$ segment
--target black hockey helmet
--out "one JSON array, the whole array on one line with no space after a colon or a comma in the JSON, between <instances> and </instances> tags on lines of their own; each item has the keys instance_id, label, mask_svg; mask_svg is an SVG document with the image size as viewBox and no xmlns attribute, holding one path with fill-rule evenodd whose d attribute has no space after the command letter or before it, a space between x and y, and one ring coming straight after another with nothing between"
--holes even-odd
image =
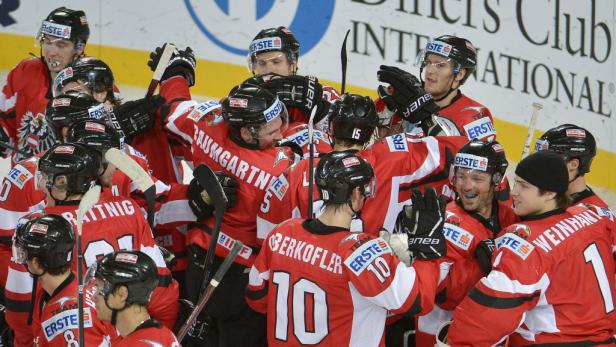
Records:
<instances>
[{"instance_id":1,"label":"black hockey helmet","mask_svg":"<svg viewBox=\"0 0 616 347\"><path fill-rule=\"evenodd\" d=\"M418 56L421 64L420 67L420 77L426 64L425 57L428 54L436 54L451 59L454 63L454 68L453 72L456 74L464 67L467 71L465 77L460 81L460 85L464 83L468 77L472 74L476 67L477 61L477 50L469 40L451 35L443 35L427 43L424 53Z\"/></svg>"},{"instance_id":2,"label":"black hockey helmet","mask_svg":"<svg viewBox=\"0 0 616 347\"><path fill-rule=\"evenodd\" d=\"M373 101L368 97L355 94L343 94L339 99L335 101L328 116L331 126L331 133L334 139L342 139L356 141L365 144L370 140L379 124L379 119Z\"/></svg>"},{"instance_id":3,"label":"black hockey helmet","mask_svg":"<svg viewBox=\"0 0 616 347\"><path fill-rule=\"evenodd\" d=\"M455 185L455 173L457 168L464 168L486 172L492 174L492 184L499 185L503 179L508 165L504 150L501 144L496 141L487 141L478 139L474 139L463 146L458 152L455 157L450 176L451 183Z\"/></svg>"},{"instance_id":4,"label":"black hockey helmet","mask_svg":"<svg viewBox=\"0 0 616 347\"><path fill-rule=\"evenodd\" d=\"M82 144L74 143L55 144L39 159L38 166L38 172L42 177L36 179L41 179L40 187L45 186L49 191L53 187L57 177L63 175L67 176L67 183L66 187L67 195L82 194L88 191L90 187L96 183L101 165L101 160L100 155L93 150Z\"/></svg>"},{"instance_id":5,"label":"black hockey helmet","mask_svg":"<svg viewBox=\"0 0 616 347\"><path fill-rule=\"evenodd\" d=\"M101 60L93 57L85 56L77 59L68 67L59 72L54 81L53 88L53 95L57 96L61 94L64 87L71 82L80 82L90 89L91 93L96 92L107 91L107 97L113 100L114 94L114 79L113 74L109 66Z\"/></svg>"},{"instance_id":6,"label":"black hockey helmet","mask_svg":"<svg viewBox=\"0 0 616 347\"><path fill-rule=\"evenodd\" d=\"M120 148L121 145L119 136L115 129L104 122L99 120L93 120L85 119L74 122L69 128L66 140L68 142L78 143L83 144L99 152L102 157L109 148Z\"/></svg>"},{"instance_id":7,"label":"black hockey helmet","mask_svg":"<svg viewBox=\"0 0 616 347\"><path fill-rule=\"evenodd\" d=\"M288 61L297 63L299 56L300 45L291 31L287 28L283 26L275 28L270 28L262 30L255 36L251 42L249 49L249 70L254 73L255 69L256 57L259 53L274 51L281 51L285 53Z\"/></svg>"},{"instance_id":8,"label":"black hockey helmet","mask_svg":"<svg viewBox=\"0 0 616 347\"><path fill-rule=\"evenodd\" d=\"M157 267L154 261L151 257L144 253L139 251L119 251L108 254L99 262L91 267L86 275L86 282L96 279L103 282L103 286L98 288L101 292L102 296L106 298L108 294L115 290L116 286L123 285L127 287L128 291L128 297L126 303L126 307L134 304L145 305L149 302L151 295L159 282Z\"/></svg>"},{"instance_id":9,"label":"black hockey helmet","mask_svg":"<svg viewBox=\"0 0 616 347\"><path fill-rule=\"evenodd\" d=\"M580 175L590 172L590 166L596 154L596 142L594 136L587 130L581 127L571 124L563 124L548 130L536 141L536 151L544 150L548 150L563 154L570 160L577 159L580 161L579 174Z\"/></svg>"},{"instance_id":10,"label":"black hockey helmet","mask_svg":"<svg viewBox=\"0 0 616 347\"><path fill-rule=\"evenodd\" d=\"M321 156L315 172L315 183L320 188L321 198L324 202L341 203L348 202L355 187L362 187L363 194L367 197L371 197L375 195L375 188L374 173L371 165L362 158L351 152L331 152Z\"/></svg>"},{"instance_id":11,"label":"black hockey helmet","mask_svg":"<svg viewBox=\"0 0 616 347\"><path fill-rule=\"evenodd\" d=\"M278 97L267 90L257 85L243 83L233 88L229 94L223 101L221 106L222 110L222 115L227 124L236 129L244 127L251 131L253 137L258 138L257 134L260 126L280 117L283 121L283 125L288 124L288 114L285 106L278 98Z\"/></svg>"},{"instance_id":12,"label":"black hockey helmet","mask_svg":"<svg viewBox=\"0 0 616 347\"><path fill-rule=\"evenodd\" d=\"M69 40L75 43L75 45L81 44L85 45L88 40L90 32L86 15L84 11L69 9L65 7L59 7L54 10L45 18L37 35L37 40L41 40L46 36L51 36L57 38Z\"/></svg>"},{"instance_id":13,"label":"black hockey helmet","mask_svg":"<svg viewBox=\"0 0 616 347\"><path fill-rule=\"evenodd\" d=\"M35 255L46 269L58 269L70 263L72 259L72 252L75 241L75 237L72 226L68 221L61 216L53 214L38 216L18 225L14 234L13 249L13 256L17 264L24 264Z\"/></svg>"},{"instance_id":14,"label":"black hockey helmet","mask_svg":"<svg viewBox=\"0 0 616 347\"><path fill-rule=\"evenodd\" d=\"M77 91L67 91L66 93L59 95L48 102L46 112L46 118L47 122L57 139L62 140L61 128L69 126L76 121L86 119L100 119L106 117L106 112L103 104L97 101L90 95Z\"/></svg>"}]
</instances>

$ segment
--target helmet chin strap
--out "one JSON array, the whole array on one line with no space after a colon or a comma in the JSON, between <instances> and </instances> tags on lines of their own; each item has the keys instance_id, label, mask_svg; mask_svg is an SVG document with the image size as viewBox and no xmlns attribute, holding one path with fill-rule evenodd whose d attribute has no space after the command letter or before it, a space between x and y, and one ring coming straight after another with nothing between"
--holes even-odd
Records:
<instances>
[{"instance_id":1,"label":"helmet chin strap","mask_svg":"<svg viewBox=\"0 0 616 347\"><path fill-rule=\"evenodd\" d=\"M453 92L457 90L457 88L453 88L453 84L455 80L455 74L451 81L448 91L445 95L439 98L435 98L433 97L434 102L438 102L445 99L446 98Z\"/></svg>"}]
</instances>

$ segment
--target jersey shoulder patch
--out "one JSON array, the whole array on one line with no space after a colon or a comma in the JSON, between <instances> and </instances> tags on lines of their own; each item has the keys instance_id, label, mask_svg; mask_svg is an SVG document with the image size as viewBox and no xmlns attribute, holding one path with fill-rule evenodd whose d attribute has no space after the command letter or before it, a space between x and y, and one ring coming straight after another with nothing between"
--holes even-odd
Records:
<instances>
[{"instance_id":1,"label":"jersey shoulder patch","mask_svg":"<svg viewBox=\"0 0 616 347\"><path fill-rule=\"evenodd\" d=\"M467 136L470 140L477 139L483 139L489 136L496 135L496 131L494 126L492 122L489 117L483 117L465 125L464 128Z\"/></svg>"},{"instance_id":2,"label":"jersey shoulder patch","mask_svg":"<svg viewBox=\"0 0 616 347\"><path fill-rule=\"evenodd\" d=\"M278 198L278 200L282 201L289 187L289 183L284 174L281 174L273 180L270 184L269 188L272 193Z\"/></svg>"},{"instance_id":3,"label":"jersey shoulder patch","mask_svg":"<svg viewBox=\"0 0 616 347\"><path fill-rule=\"evenodd\" d=\"M505 248L509 250L524 260L533 252L535 247L530 243L519 236L510 232L508 232L503 235L495 240L495 242L497 249Z\"/></svg>"},{"instance_id":4,"label":"jersey shoulder patch","mask_svg":"<svg viewBox=\"0 0 616 347\"><path fill-rule=\"evenodd\" d=\"M23 166L17 163L9 172L6 177L11 182L20 189L23 189L27 181L33 178L33 174L30 172Z\"/></svg>"},{"instance_id":5,"label":"jersey shoulder patch","mask_svg":"<svg viewBox=\"0 0 616 347\"><path fill-rule=\"evenodd\" d=\"M216 101L212 100L210 100L200 104L196 107L189 113L188 118L194 121L194 122L198 122L200 120L206 115L214 110L218 108L220 108L220 104Z\"/></svg>"},{"instance_id":6,"label":"jersey shoulder patch","mask_svg":"<svg viewBox=\"0 0 616 347\"><path fill-rule=\"evenodd\" d=\"M392 152L408 152L408 145L406 140L406 136L404 134L400 133L401 134L397 134L387 137L386 139L389 149Z\"/></svg>"},{"instance_id":7,"label":"jersey shoulder patch","mask_svg":"<svg viewBox=\"0 0 616 347\"><path fill-rule=\"evenodd\" d=\"M391 249L387 243L382 238L375 238L377 239L372 239L362 244L357 248L344 260L344 264L356 275L359 276L374 260L387 253L392 253Z\"/></svg>"},{"instance_id":8,"label":"jersey shoulder patch","mask_svg":"<svg viewBox=\"0 0 616 347\"><path fill-rule=\"evenodd\" d=\"M468 231L456 225L446 222L443 228L443 233L446 239L452 244L464 250L468 250L474 238L474 235Z\"/></svg>"}]
</instances>

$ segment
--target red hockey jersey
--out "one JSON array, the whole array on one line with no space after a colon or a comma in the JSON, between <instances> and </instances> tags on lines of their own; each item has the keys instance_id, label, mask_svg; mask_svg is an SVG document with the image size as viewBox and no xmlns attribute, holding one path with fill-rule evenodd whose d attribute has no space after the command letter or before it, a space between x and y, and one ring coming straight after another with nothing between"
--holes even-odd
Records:
<instances>
[{"instance_id":1,"label":"red hockey jersey","mask_svg":"<svg viewBox=\"0 0 616 347\"><path fill-rule=\"evenodd\" d=\"M54 347L78 346L79 341L78 322L78 282L76 277L71 273L67 279L59 286L51 296L44 291L39 283L34 307L32 325L34 340L34 346L39 347L49 346ZM118 338L116 330L110 323L101 322L97 316L94 303L85 295L84 300L84 346L97 346L101 347L111 346L112 341Z\"/></svg>"},{"instance_id":2,"label":"red hockey jersey","mask_svg":"<svg viewBox=\"0 0 616 347\"><path fill-rule=\"evenodd\" d=\"M384 240L361 233L352 233L342 228L325 226L318 220L292 219L282 224L269 234L251 270L246 300L253 309L267 314L268 324L267 333L269 346L301 346L310 345L333 346L383 346L385 321L387 312L420 314L430 309L432 305L438 276L438 267L435 263L418 261L411 267L407 267L393 255L389 246Z\"/></svg>"},{"instance_id":3,"label":"red hockey jersey","mask_svg":"<svg viewBox=\"0 0 616 347\"><path fill-rule=\"evenodd\" d=\"M256 224L257 212L268 187L293 161L295 155L286 147L278 147L256 150L240 146L230 138L228 126L219 115L211 117L212 113L217 114L220 110L220 105L215 100L199 104L193 101L188 101L173 105L166 126L168 130L185 141L192 149L192 156L195 167L203 162L214 171L222 171L234 177L238 181L236 207L226 210L221 228L216 255L223 257L227 255L235 238L246 245L235 261L240 264L250 266L254 260L253 247L258 247ZM170 100L187 95L187 87L184 80L179 78L172 78L161 85L161 94ZM189 230L187 237L187 244L196 244L204 249L208 248L210 235L199 228ZM214 217L204 220L208 229L214 225Z\"/></svg>"},{"instance_id":4,"label":"red hockey jersey","mask_svg":"<svg viewBox=\"0 0 616 347\"><path fill-rule=\"evenodd\" d=\"M475 257L475 252L480 241L498 236L502 228L511 225L519 220L510 206L503 202L498 202L493 205L493 214L496 218L486 219L476 214L465 211L458 201L451 201L447 207L447 216L443 231L447 243L447 255L440 261L441 276L436 298L436 304L433 310L424 316L419 317L416 336L416 345L421 346L432 346L436 343L435 334L440 326L450 320L454 309L468 294L478 281L485 275Z\"/></svg>"},{"instance_id":5,"label":"red hockey jersey","mask_svg":"<svg viewBox=\"0 0 616 347\"><path fill-rule=\"evenodd\" d=\"M579 205L563 210L555 210L507 227L504 234L495 241L498 249L493 258L493 268L489 275L481 279L470 293L454 311L453 324L449 330L448 342L452 345L492 345L508 337L511 345L521 345L588 341L596 342L613 340L616 329L616 321L614 277L613 243L610 236L609 223L615 216L599 208L589 209Z\"/></svg>"},{"instance_id":6,"label":"red hockey jersey","mask_svg":"<svg viewBox=\"0 0 616 347\"><path fill-rule=\"evenodd\" d=\"M46 105L51 97L50 82L50 74L48 68L41 58L29 58L22 61L9 72L6 83L0 94L0 126L4 128L11 140L11 144L31 155L39 153L51 147L56 142L54 134L47 125L45 115ZM11 155L12 163L25 159L23 155L4 149L3 156Z\"/></svg>"},{"instance_id":7,"label":"red hockey jersey","mask_svg":"<svg viewBox=\"0 0 616 347\"><path fill-rule=\"evenodd\" d=\"M156 321L150 319L142 324L134 331L113 344L113 346L124 347L156 347L160 346L169 347L181 347L172 331L167 328Z\"/></svg>"},{"instance_id":8,"label":"red hockey jersey","mask_svg":"<svg viewBox=\"0 0 616 347\"><path fill-rule=\"evenodd\" d=\"M491 141L496 140L496 130L494 126L493 117L488 108L470 98L458 91L458 93L449 105L439 110L438 114L450 120L455 124L462 135L467 136L469 140L476 139Z\"/></svg>"}]
</instances>

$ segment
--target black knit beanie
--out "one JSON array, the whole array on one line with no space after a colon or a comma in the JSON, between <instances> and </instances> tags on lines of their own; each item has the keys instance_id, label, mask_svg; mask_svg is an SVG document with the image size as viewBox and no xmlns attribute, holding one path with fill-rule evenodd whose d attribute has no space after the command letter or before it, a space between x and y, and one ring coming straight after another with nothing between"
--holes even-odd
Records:
<instances>
[{"instance_id":1,"label":"black knit beanie","mask_svg":"<svg viewBox=\"0 0 616 347\"><path fill-rule=\"evenodd\" d=\"M569 182L568 171L564 155L549 151L539 151L530 155L518 163L517 167L515 171L516 175L542 190L559 193L567 191Z\"/></svg>"}]
</instances>

